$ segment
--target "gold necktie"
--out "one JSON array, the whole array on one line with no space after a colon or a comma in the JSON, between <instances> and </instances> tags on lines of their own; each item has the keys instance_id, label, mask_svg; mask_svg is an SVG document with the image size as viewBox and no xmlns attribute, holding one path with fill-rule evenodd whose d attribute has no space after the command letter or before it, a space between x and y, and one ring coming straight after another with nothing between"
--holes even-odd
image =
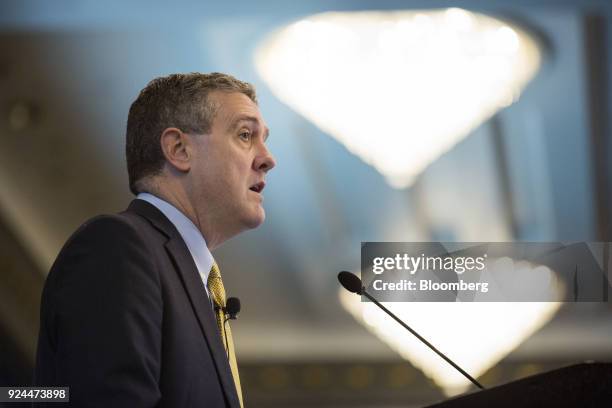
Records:
<instances>
[{"instance_id":1,"label":"gold necktie","mask_svg":"<svg viewBox=\"0 0 612 408\"><path fill-rule=\"evenodd\" d=\"M213 262L208 278L208 288L215 306L215 312L217 323L223 343L227 353L232 374L240 402L242 408L243 404L242 394L238 370L235 354L234 345L229 322L226 322L225 312L223 310L226 305L226 295L219 268L216 262Z\"/></svg>"}]
</instances>

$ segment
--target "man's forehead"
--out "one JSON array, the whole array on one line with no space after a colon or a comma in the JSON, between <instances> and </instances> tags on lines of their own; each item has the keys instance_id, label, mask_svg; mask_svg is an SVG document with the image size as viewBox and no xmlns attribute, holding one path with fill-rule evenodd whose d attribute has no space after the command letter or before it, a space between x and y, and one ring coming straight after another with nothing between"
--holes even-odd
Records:
<instances>
[{"instance_id":1,"label":"man's forehead","mask_svg":"<svg viewBox=\"0 0 612 408\"><path fill-rule=\"evenodd\" d=\"M217 118L222 126L231 128L239 125L243 122L248 122L261 128L266 136L269 132L267 125L259 109L258 105L254 102L245 94L238 92L222 92L216 91L211 94L217 106Z\"/></svg>"},{"instance_id":2,"label":"man's forehead","mask_svg":"<svg viewBox=\"0 0 612 408\"><path fill-rule=\"evenodd\" d=\"M217 106L217 112L218 116L223 118L226 122L234 122L243 119L253 119L261 124L265 124L259 108L256 103L251 100L247 95L239 92L227 92L215 91L209 95Z\"/></svg>"}]
</instances>

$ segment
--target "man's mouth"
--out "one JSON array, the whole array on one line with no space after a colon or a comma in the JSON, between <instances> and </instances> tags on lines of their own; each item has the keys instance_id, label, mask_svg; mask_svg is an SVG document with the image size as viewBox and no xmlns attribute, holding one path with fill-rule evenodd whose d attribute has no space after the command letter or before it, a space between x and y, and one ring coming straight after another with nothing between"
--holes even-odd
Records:
<instances>
[{"instance_id":1,"label":"man's mouth","mask_svg":"<svg viewBox=\"0 0 612 408\"><path fill-rule=\"evenodd\" d=\"M265 182L262 181L251 186L249 189L257 193L261 193L263 190L265 186Z\"/></svg>"}]
</instances>

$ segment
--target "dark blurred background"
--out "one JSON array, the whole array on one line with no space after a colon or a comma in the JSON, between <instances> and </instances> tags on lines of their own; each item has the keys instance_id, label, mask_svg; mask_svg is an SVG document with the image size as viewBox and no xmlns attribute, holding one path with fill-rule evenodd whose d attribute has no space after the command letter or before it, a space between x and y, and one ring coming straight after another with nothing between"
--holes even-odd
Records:
<instances>
[{"instance_id":1,"label":"dark blurred background","mask_svg":"<svg viewBox=\"0 0 612 408\"><path fill-rule=\"evenodd\" d=\"M604 0L515 1L366 1L248 2L47 1L2 1L0 12L0 385L29 385L37 340L40 293L49 268L66 238L89 216L123 210L131 200L124 160L124 131L128 108L140 89L152 78L174 72L225 71L257 85L262 113L271 129L270 147L279 164L269 175L265 195L267 222L260 228L233 239L216 252L230 295L241 298L243 309L234 329L247 404L254 407L420 406L446 398L438 386L352 317L341 305L336 275L339 270L359 270L361 241L611 241L612 142L610 128L612 2ZM514 104L498 112L434 162L407 189L393 189L377 171L349 152L345 147L276 98L254 67L254 51L270 32L308 15L329 11L436 9L456 6L522 24L538 35L543 48L542 68ZM612 324L610 303L564 304L552 319L479 377L485 385L493 385L582 360L609 360L612 356ZM469 347L478 348L479 338L476 333Z\"/></svg>"}]
</instances>

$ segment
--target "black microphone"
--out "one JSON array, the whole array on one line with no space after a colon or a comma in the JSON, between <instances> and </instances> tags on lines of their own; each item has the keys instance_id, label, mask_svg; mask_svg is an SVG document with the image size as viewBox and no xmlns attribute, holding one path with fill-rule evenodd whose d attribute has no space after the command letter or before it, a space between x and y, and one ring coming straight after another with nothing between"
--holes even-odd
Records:
<instances>
[{"instance_id":1,"label":"black microphone","mask_svg":"<svg viewBox=\"0 0 612 408\"><path fill-rule=\"evenodd\" d=\"M338 275L338 279L342 286L350 292L365 296L394 319L426 345L456 369L470 381L480 389L485 389L482 385L461 368L449 358L441 352L405 323L368 293L365 289L360 278L350 272L342 271Z\"/></svg>"},{"instance_id":2,"label":"black microphone","mask_svg":"<svg viewBox=\"0 0 612 408\"><path fill-rule=\"evenodd\" d=\"M241 305L239 299L235 297L231 297L226 299L226 306L222 309L225 316L226 316L223 323L224 327L228 320L236 320L237 316L241 309ZM227 356L229 360L230 356L230 349L228 340L227 335L227 330L228 329L224 330L224 335L225 347L227 351Z\"/></svg>"},{"instance_id":3,"label":"black microphone","mask_svg":"<svg viewBox=\"0 0 612 408\"><path fill-rule=\"evenodd\" d=\"M237 318L237 314L240 312L241 308L240 300L235 297L231 297L226 300L226 306L223 310L224 312L228 317L228 319L234 320Z\"/></svg>"},{"instance_id":4,"label":"black microphone","mask_svg":"<svg viewBox=\"0 0 612 408\"><path fill-rule=\"evenodd\" d=\"M361 279L355 275L349 272L345 271L341 271L338 275L338 279L341 284L344 288L350 292L362 295L362 293L365 289L362 285Z\"/></svg>"}]
</instances>

